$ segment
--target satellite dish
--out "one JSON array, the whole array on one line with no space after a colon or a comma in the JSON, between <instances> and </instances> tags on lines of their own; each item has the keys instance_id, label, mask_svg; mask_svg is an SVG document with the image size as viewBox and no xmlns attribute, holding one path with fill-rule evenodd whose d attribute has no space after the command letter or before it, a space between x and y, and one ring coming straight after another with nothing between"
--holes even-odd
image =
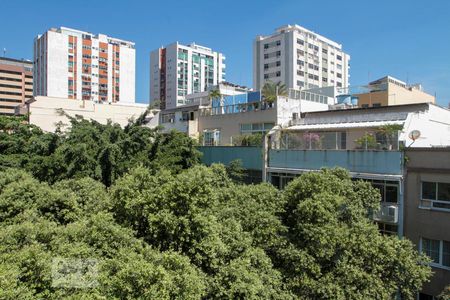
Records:
<instances>
[{"instance_id":1,"label":"satellite dish","mask_svg":"<svg viewBox=\"0 0 450 300\"><path fill-rule=\"evenodd\" d=\"M412 130L408 135L409 138L414 141L418 139L420 137L421 133L419 130Z\"/></svg>"}]
</instances>

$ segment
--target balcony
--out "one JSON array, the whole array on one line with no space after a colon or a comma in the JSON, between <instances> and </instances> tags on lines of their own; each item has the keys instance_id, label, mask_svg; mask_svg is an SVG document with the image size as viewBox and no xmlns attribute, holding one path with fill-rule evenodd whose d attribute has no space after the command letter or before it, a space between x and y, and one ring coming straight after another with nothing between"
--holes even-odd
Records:
<instances>
[{"instance_id":1,"label":"balcony","mask_svg":"<svg viewBox=\"0 0 450 300\"><path fill-rule=\"evenodd\" d=\"M401 175L403 167L403 153L399 151L354 150L272 150L269 150L269 160L268 164L269 168L273 168L307 170L319 170L323 168L341 167L355 173L381 174L392 175Z\"/></svg>"},{"instance_id":2,"label":"balcony","mask_svg":"<svg viewBox=\"0 0 450 300\"><path fill-rule=\"evenodd\" d=\"M227 165L233 160L240 159L242 163L243 168L253 170L262 170L263 162L263 155L262 148L258 147L248 147L226 146L201 146L197 149L204 154L201 159L204 164L209 165L213 163L221 163Z\"/></svg>"}]
</instances>

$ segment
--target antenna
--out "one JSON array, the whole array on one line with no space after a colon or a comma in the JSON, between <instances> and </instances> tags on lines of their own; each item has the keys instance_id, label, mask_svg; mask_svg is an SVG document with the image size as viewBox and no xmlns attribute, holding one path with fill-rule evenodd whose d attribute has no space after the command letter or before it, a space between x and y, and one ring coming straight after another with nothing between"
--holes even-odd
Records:
<instances>
[{"instance_id":1,"label":"antenna","mask_svg":"<svg viewBox=\"0 0 450 300\"><path fill-rule=\"evenodd\" d=\"M412 130L408 135L408 136L413 142L407 147L409 147L421 136L421 132L418 130Z\"/></svg>"}]
</instances>

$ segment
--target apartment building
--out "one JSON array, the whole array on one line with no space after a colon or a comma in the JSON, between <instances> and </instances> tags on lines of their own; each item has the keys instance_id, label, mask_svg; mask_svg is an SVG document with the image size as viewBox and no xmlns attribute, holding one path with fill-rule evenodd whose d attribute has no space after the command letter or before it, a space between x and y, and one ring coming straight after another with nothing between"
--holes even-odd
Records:
<instances>
[{"instance_id":1,"label":"apartment building","mask_svg":"<svg viewBox=\"0 0 450 300\"><path fill-rule=\"evenodd\" d=\"M169 109L186 104L186 96L193 93L204 92L210 87L216 85L225 80L225 56L221 53L212 50L212 49L198 45L194 43L186 46L177 42L155 50L150 53L150 102L159 101L161 109Z\"/></svg>"},{"instance_id":2,"label":"apartment building","mask_svg":"<svg viewBox=\"0 0 450 300\"><path fill-rule=\"evenodd\" d=\"M238 145L244 136L259 133L266 133L276 125L288 125L303 112L328 110L328 103L334 100L326 96L306 91L291 90L288 96L279 96L276 102L266 102L260 91L253 91L240 87L231 87L221 83L218 87L221 94L218 98L210 99L205 92L189 95L190 103L175 108L162 110L160 114L161 126L166 130L175 129L185 133L194 138L200 138L203 145L214 146Z\"/></svg>"},{"instance_id":3,"label":"apartment building","mask_svg":"<svg viewBox=\"0 0 450 300\"><path fill-rule=\"evenodd\" d=\"M350 89L353 97L356 97L359 107L371 107L420 103L435 103L435 97L432 95L425 92L421 84L409 84L390 76L386 76L371 82L366 86L355 87Z\"/></svg>"},{"instance_id":4,"label":"apartment building","mask_svg":"<svg viewBox=\"0 0 450 300\"><path fill-rule=\"evenodd\" d=\"M100 102L112 102L135 103L135 43L110 37L103 34L95 35L91 33L68 28L61 27L51 29L35 38L34 43L34 95L74 99L89 100Z\"/></svg>"},{"instance_id":5,"label":"apartment building","mask_svg":"<svg viewBox=\"0 0 450 300\"><path fill-rule=\"evenodd\" d=\"M33 65L32 61L12 59L13 58L0 57L0 114L13 115L20 112L19 107L25 103L25 101L31 98L33 93Z\"/></svg>"},{"instance_id":6,"label":"apartment building","mask_svg":"<svg viewBox=\"0 0 450 300\"><path fill-rule=\"evenodd\" d=\"M329 86L346 87L349 85L349 66L350 56L342 51L342 45L298 25L287 25L277 29L274 34L267 36L260 36L256 37L253 47L253 82L255 91L261 89L266 81L279 82L283 83L289 88L296 89L313 88L317 88Z\"/></svg>"},{"instance_id":7,"label":"apartment building","mask_svg":"<svg viewBox=\"0 0 450 300\"><path fill-rule=\"evenodd\" d=\"M450 148L408 148L405 153L407 158L406 169L407 170L405 196L405 236L415 244L418 250L431 258L433 275L430 282L425 283L419 296L420 300L431 300L440 294L446 286L450 284L450 230L450 176Z\"/></svg>"},{"instance_id":8,"label":"apartment building","mask_svg":"<svg viewBox=\"0 0 450 300\"><path fill-rule=\"evenodd\" d=\"M37 96L27 101L27 109L30 114L29 119L30 124L35 125L48 132L53 132L58 128L64 131L70 128L70 121L66 115L74 117L79 116L89 120L94 120L100 123L105 124L109 121L116 123L123 127L127 125L131 119L136 119L142 115L148 108L148 104L134 103L127 103L119 102L113 103L89 101L84 100L41 96ZM158 126L158 110L151 110L147 116L146 122L147 126L152 127Z\"/></svg>"}]
</instances>

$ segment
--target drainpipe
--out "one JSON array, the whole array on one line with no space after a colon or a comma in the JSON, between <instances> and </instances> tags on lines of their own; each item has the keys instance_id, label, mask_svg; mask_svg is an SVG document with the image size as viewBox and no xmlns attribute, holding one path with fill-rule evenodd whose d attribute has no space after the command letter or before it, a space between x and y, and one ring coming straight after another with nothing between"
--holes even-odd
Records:
<instances>
[{"instance_id":1,"label":"drainpipe","mask_svg":"<svg viewBox=\"0 0 450 300\"><path fill-rule=\"evenodd\" d=\"M405 203L404 196L404 184L405 180L404 176L404 172L403 171L403 175L399 182L399 199L398 218L398 236L401 240L402 239L404 235L404 201Z\"/></svg>"},{"instance_id":2,"label":"drainpipe","mask_svg":"<svg viewBox=\"0 0 450 300\"><path fill-rule=\"evenodd\" d=\"M282 128L278 125L276 125L264 136L263 143L263 161L262 180L264 182L268 182L267 173L269 158L269 145L270 147L269 140L274 134Z\"/></svg>"}]
</instances>

